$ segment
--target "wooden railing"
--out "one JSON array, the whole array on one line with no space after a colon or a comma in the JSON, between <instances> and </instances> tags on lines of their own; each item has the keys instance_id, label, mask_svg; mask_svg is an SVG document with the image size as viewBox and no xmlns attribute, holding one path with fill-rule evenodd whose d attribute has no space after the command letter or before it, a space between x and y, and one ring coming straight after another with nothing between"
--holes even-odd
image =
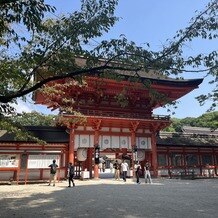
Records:
<instances>
[{"instance_id":1,"label":"wooden railing","mask_svg":"<svg viewBox=\"0 0 218 218\"><path fill-rule=\"evenodd\" d=\"M80 112L87 116L95 116L112 117L126 118L141 119L145 119L162 120L170 120L170 116L160 115L151 115L143 113L135 112L131 112L113 111L106 111L96 110L80 109Z\"/></svg>"}]
</instances>

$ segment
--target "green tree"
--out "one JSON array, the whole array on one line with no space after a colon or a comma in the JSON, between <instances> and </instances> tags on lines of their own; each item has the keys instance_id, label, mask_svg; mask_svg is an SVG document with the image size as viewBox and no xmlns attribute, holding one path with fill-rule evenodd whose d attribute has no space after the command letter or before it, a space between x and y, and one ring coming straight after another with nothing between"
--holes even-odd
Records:
<instances>
[{"instance_id":1,"label":"green tree","mask_svg":"<svg viewBox=\"0 0 218 218\"><path fill-rule=\"evenodd\" d=\"M57 19L50 19L44 20L45 13L50 11L54 12L55 8L45 4L43 0L38 1L34 0L28 1L5 0L0 2L0 47L1 51L0 72L0 78L1 82L0 87L0 113L3 115L13 112L13 108L9 107L9 103L14 102L20 97L24 97L28 94L42 87L50 81L54 81L61 78L73 78L82 82L81 76L86 75L107 73L116 70L127 70L131 72L140 80L139 71L147 72L150 70L155 70L166 76L175 74L179 77L182 72L192 71L195 72L204 72L210 75L215 79L210 83L215 83L217 79L217 50L212 51L207 54L197 54L196 56L184 57L183 53L186 42L190 42L197 38L208 40L212 40L217 38L217 19L218 4L216 0L211 0L203 11L198 13L192 18L188 27L178 31L172 40L167 40L166 43L160 51L151 51L148 42L145 47L138 46L133 42L127 40L123 35L118 39L113 39L109 41L104 40L97 46L93 49L89 49L89 44L91 40L97 37L102 37L105 32L108 32L118 19L114 13L118 0L81 0L81 10L73 12L69 15L63 16ZM214 91L208 95L202 96L198 98L202 104L206 99L211 98L213 102L211 109L216 106L217 98L217 86ZM28 31L28 35L25 34L21 35L21 31L16 31L16 24L22 24ZM87 61L82 65L77 63L77 58L83 56ZM32 81L33 75L39 80ZM148 88L148 83L144 85Z\"/></svg>"},{"instance_id":2,"label":"green tree","mask_svg":"<svg viewBox=\"0 0 218 218\"><path fill-rule=\"evenodd\" d=\"M213 129L217 129L218 127L218 111L216 111L214 112L206 113L200 116L194 120L193 121L191 124L192 126L201 127L205 127Z\"/></svg>"},{"instance_id":3,"label":"green tree","mask_svg":"<svg viewBox=\"0 0 218 218\"><path fill-rule=\"evenodd\" d=\"M213 111L215 112L206 113L196 118L191 117L187 117L183 119L173 118L172 117L172 122L170 126L164 129L164 131L171 132L181 132L183 126L201 127L206 127L211 129L212 130L218 129L218 111Z\"/></svg>"},{"instance_id":4,"label":"green tree","mask_svg":"<svg viewBox=\"0 0 218 218\"><path fill-rule=\"evenodd\" d=\"M28 113L24 113L14 116L12 120L14 122L12 123L18 124L22 126L55 126L56 124L56 120L57 116L55 115L45 115L41 113L34 111L35 112Z\"/></svg>"}]
</instances>

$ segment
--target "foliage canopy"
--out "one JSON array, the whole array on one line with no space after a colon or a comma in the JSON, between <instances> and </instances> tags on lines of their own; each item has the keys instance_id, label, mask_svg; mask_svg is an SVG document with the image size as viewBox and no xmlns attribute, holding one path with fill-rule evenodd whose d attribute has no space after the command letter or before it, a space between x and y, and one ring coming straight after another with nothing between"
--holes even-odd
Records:
<instances>
[{"instance_id":1,"label":"foliage canopy","mask_svg":"<svg viewBox=\"0 0 218 218\"><path fill-rule=\"evenodd\" d=\"M17 101L17 98L25 96L42 87L49 82L62 78L72 78L81 80L81 76L117 70L128 70L138 76L137 71L142 70L146 72L150 70L156 70L166 76L173 75L179 76L183 72L191 71L196 72L204 72L213 78L210 83L216 83L218 78L217 63L217 50L213 50L207 54L199 54L195 56L183 57L183 51L186 43L192 41L197 38L204 40L213 40L217 38L217 31L218 27L217 18L218 4L216 0L210 0L208 4L203 11L199 12L191 19L188 27L182 30L178 30L174 37L170 40L158 51L152 51L147 43L145 47L138 46L133 42L128 40L123 35L118 39L104 40L93 48L89 47L90 40L100 37L112 27L118 19L114 14L118 0L81 0L81 10L55 19L45 19L47 14L51 12L55 14L55 8L49 5L45 4L44 0L33 0L29 1L21 0L4 0L0 2L0 51L1 55L0 64L0 107L1 121L5 115L15 112L9 104ZM198 97L199 102L202 104L208 99L212 99L213 103L210 108L215 109L218 98L217 85L213 92ZM77 64L76 58L81 56L88 60L83 66ZM20 25L28 31L23 33L20 30ZM41 79L34 82L33 77ZM53 76L48 76L49 72L53 72ZM104 60L103 64L99 60Z\"/></svg>"}]
</instances>

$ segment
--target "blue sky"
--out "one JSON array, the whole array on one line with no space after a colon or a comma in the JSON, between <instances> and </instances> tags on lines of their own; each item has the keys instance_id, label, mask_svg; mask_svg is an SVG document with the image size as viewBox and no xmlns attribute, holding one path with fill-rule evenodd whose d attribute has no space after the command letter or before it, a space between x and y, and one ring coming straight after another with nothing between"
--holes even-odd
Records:
<instances>
[{"instance_id":1,"label":"blue sky","mask_svg":"<svg viewBox=\"0 0 218 218\"><path fill-rule=\"evenodd\" d=\"M167 39L172 39L177 30L187 27L190 20L194 15L196 10L201 11L209 1L207 0L177 0L179 1L171 0L120 0L119 4L116 10L116 15L122 19L103 37L106 39L117 38L123 33L128 39L133 41L140 45L148 42L153 50L158 50L165 44ZM204 106L200 106L195 97L201 94L205 94L211 91L212 87L208 83L207 77L199 87L199 89L195 90L183 97L179 99L178 109L174 110L175 114L173 117L181 118L190 117L197 117L206 112L209 107L209 103ZM62 1L64 0L45 0L46 3L56 6L57 10L57 14L69 13L80 7L80 0ZM206 52L218 47L215 43L207 42L203 43L199 40L191 44L187 43L186 52L187 55L193 54L201 52L208 53ZM37 106L30 103L25 105L27 111L34 110L44 113L50 113L50 110L46 110L44 106ZM205 74L196 74L187 73L183 76L187 79L202 78ZM166 115L172 115L164 109L159 108L154 111L155 114Z\"/></svg>"}]
</instances>

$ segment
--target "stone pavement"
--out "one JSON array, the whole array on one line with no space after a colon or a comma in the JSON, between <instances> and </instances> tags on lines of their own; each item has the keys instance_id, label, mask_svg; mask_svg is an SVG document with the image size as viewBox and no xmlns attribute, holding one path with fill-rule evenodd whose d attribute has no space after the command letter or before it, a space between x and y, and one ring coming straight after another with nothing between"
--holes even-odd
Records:
<instances>
[{"instance_id":1,"label":"stone pavement","mask_svg":"<svg viewBox=\"0 0 218 218\"><path fill-rule=\"evenodd\" d=\"M22 218L42 217L67 218L87 217L92 218L115 218L119 217L132 218L156 217L161 218L193 217L198 218L212 218L217 217L218 201L218 179L178 180L180 179L154 179L152 184L147 184L141 179L142 184L138 185L131 179L127 179L126 184L122 181L115 181L114 179L104 178L106 179L80 181L76 179L76 187L68 188L68 182L64 181L57 183L55 187L45 184L23 185L4 185L0 186L0 217L5 218L9 218L13 217Z\"/></svg>"}]
</instances>

